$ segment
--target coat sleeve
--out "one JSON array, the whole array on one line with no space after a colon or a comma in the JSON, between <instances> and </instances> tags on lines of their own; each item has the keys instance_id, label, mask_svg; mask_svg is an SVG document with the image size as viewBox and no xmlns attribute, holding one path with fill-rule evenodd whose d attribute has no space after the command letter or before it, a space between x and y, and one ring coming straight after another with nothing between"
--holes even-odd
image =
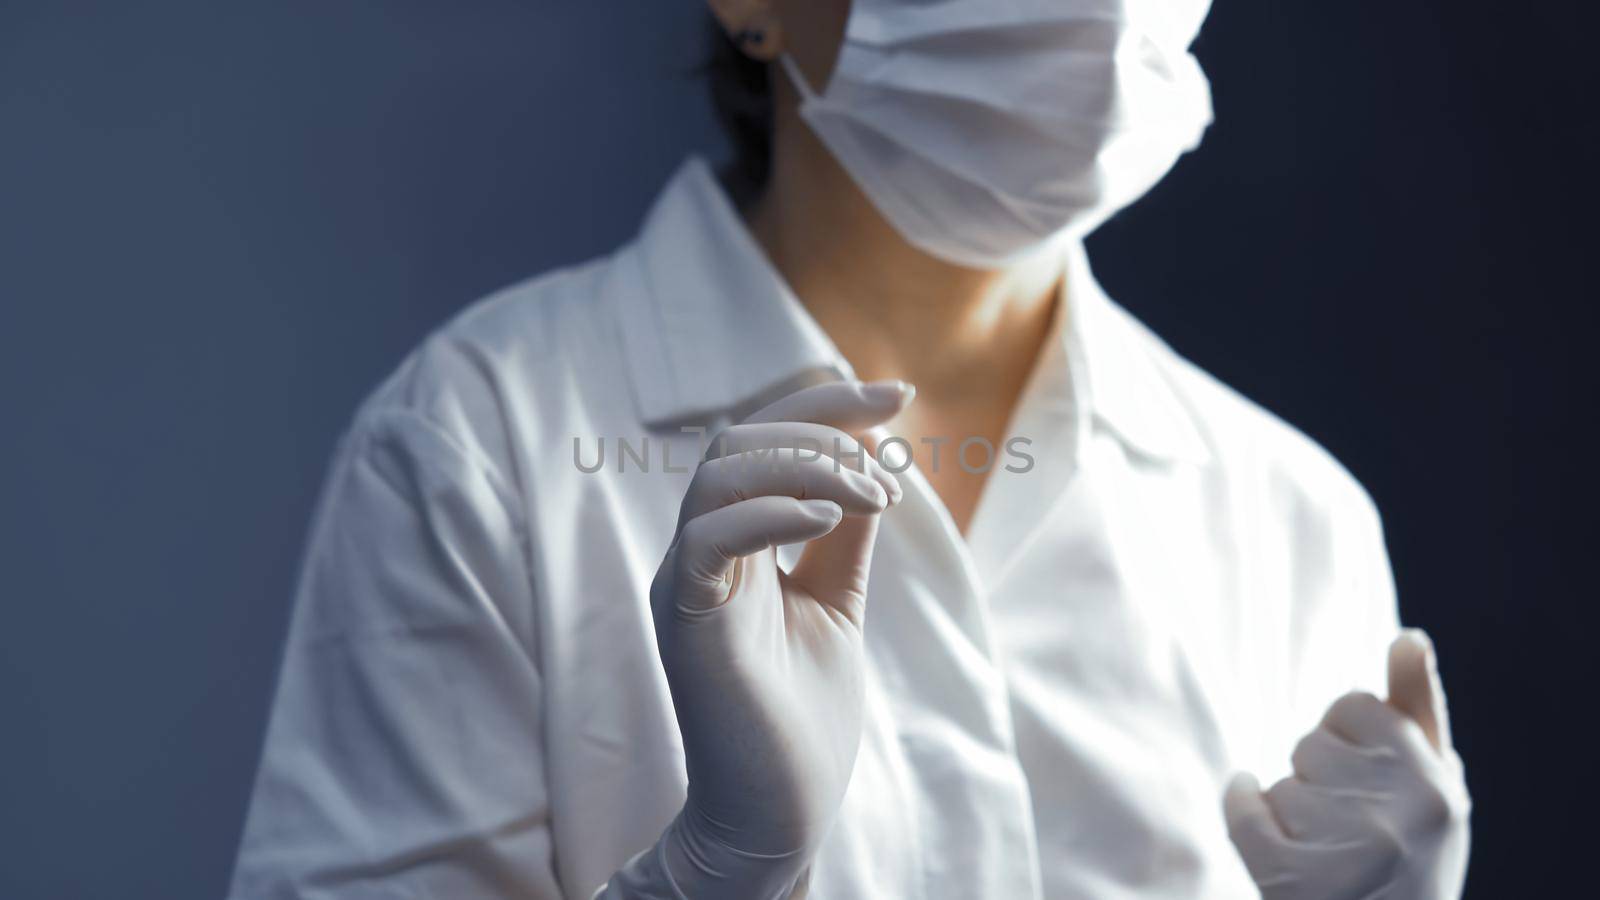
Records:
<instances>
[{"instance_id":1,"label":"coat sleeve","mask_svg":"<svg viewBox=\"0 0 1600 900\"><path fill-rule=\"evenodd\" d=\"M1341 487L1321 526L1315 565L1307 567L1322 573L1330 585L1318 602L1302 612L1293 637L1295 684L1293 712L1279 738L1285 758L1302 736L1317 727L1330 705L1347 692L1359 690L1386 697L1387 649L1400 630L1396 593L1379 514L1368 495L1351 479Z\"/></svg>"},{"instance_id":2,"label":"coat sleeve","mask_svg":"<svg viewBox=\"0 0 1600 900\"><path fill-rule=\"evenodd\" d=\"M412 411L390 410L364 416L345 440L324 492L307 550L267 735L229 896L235 900L394 898L558 898L542 753L541 688L525 526L517 499L494 468L443 429Z\"/></svg>"}]
</instances>

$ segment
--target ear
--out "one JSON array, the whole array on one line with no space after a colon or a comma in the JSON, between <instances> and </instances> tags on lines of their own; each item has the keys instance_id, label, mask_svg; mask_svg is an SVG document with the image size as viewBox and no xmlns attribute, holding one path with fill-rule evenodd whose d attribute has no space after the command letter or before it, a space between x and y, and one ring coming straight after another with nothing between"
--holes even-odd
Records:
<instances>
[{"instance_id":1,"label":"ear","mask_svg":"<svg viewBox=\"0 0 1600 900\"><path fill-rule=\"evenodd\" d=\"M725 31L747 56L763 62L770 62L777 59L784 49L784 35L781 19L770 0L707 0L713 14Z\"/></svg>"}]
</instances>

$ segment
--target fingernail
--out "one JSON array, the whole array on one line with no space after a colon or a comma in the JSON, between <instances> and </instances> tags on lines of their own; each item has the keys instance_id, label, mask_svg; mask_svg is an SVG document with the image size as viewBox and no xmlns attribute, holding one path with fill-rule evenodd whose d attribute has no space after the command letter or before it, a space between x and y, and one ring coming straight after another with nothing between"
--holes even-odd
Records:
<instances>
[{"instance_id":1,"label":"fingernail","mask_svg":"<svg viewBox=\"0 0 1600 900\"><path fill-rule=\"evenodd\" d=\"M851 471L849 478L850 485L859 497L873 505L881 512L890 503L890 495L882 483L876 478L871 475Z\"/></svg>"},{"instance_id":2,"label":"fingernail","mask_svg":"<svg viewBox=\"0 0 1600 900\"><path fill-rule=\"evenodd\" d=\"M915 389L907 383L898 379L886 379L867 383L862 390L870 399L880 402L896 402L903 403L908 402L915 393Z\"/></svg>"},{"instance_id":3,"label":"fingernail","mask_svg":"<svg viewBox=\"0 0 1600 900\"><path fill-rule=\"evenodd\" d=\"M1433 663L1436 657L1435 648L1430 636L1423 630L1419 628L1409 628L1405 631L1413 641L1420 645L1424 652L1425 659L1429 664Z\"/></svg>"},{"instance_id":4,"label":"fingernail","mask_svg":"<svg viewBox=\"0 0 1600 900\"><path fill-rule=\"evenodd\" d=\"M889 493L880 485L874 480L872 486L872 500L877 509L881 512L888 507L891 501Z\"/></svg>"},{"instance_id":5,"label":"fingernail","mask_svg":"<svg viewBox=\"0 0 1600 900\"><path fill-rule=\"evenodd\" d=\"M843 509L837 504L828 500L806 500L801 502L806 506L808 512L820 521L825 521L837 524L843 517Z\"/></svg>"}]
</instances>

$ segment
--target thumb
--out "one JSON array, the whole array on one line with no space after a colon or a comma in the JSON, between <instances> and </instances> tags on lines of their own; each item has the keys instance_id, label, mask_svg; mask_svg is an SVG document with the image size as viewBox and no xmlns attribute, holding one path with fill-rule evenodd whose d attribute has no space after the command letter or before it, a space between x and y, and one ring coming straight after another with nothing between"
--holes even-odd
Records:
<instances>
[{"instance_id":1,"label":"thumb","mask_svg":"<svg viewBox=\"0 0 1600 900\"><path fill-rule=\"evenodd\" d=\"M1238 772L1228 781L1223 800L1225 821L1230 838L1253 875L1264 868L1281 850L1287 839L1256 778L1247 772Z\"/></svg>"},{"instance_id":2,"label":"thumb","mask_svg":"<svg viewBox=\"0 0 1600 900\"><path fill-rule=\"evenodd\" d=\"M1389 705L1417 722L1436 750L1442 751L1452 745L1445 694L1437 670L1433 645L1427 634L1419 629L1407 629L1391 644L1388 660Z\"/></svg>"},{"instance_id":3,"label":"thumb","mask_svg":"<svg viewBox=\"0 0 1600 900\"><path fill-rule=\"evenodd\" d=\"M872 559L881 515L847 518L830 533L807 544L791 574L821 599L832 604L858 625L862 623ZM873 428L861 435L863 447L876 458L881 440L887 436L882 428ZM885 477L893 481L894 475L885 472Z\"/></svg>"}]
</instances>

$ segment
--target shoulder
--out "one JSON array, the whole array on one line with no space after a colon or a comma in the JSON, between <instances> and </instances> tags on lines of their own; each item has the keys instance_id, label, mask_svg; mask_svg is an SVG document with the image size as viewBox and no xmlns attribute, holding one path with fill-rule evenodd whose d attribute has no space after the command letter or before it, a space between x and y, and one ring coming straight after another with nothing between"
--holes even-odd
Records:
<instances>
[{"instance_id":1,"label":"shoulder","mask_svg":"<svg viewBox=\"0 0 1600 900\"><path fill-rule=\"evenodd\" d=\"M1192 420L1209 452L1204 469L1214 526L1259 589L1254 613L1281 624L1291 659L1296 660L1301 710L1314 717L1338 694L1356 685L1370 688L1382 685L1384 649L1398 627L1395 591L1380 515L1372 498L1355 476L1317 441L1183 357L1140 325L1142 346Z\"/></svg>"},{"instance_id":2,"label":"shoulder","mask_svg":"<svg viewBox=\"0 0 1600 900\"><path fill-rule=\"evenodd\" d=\"M505 288L473 303L422 341L360 405L346 438L346 444L389 445L417 440L446 448L468 465L484 469L515 493L530 452L567 427L567 422L594 409L631 409L614 309L618 294L634 285L628 277L634 262L630 246L614 254L552 271Z\"/></svg>"},{"instance_id":3,"label":"shoulder","mask_svg":"<svg viewBox=\"0 0 1600 900\"><path fill-rule=\"evenodd\" d=\"M1317 532L1337 529L1341 535L1321 534L1320 539L1332 541L1347 536L1366 542L1382 539L1377 509L1367 490L1338 459L1311 437L1187 359L1125 311L1118 310L1137 335L1135 343L1148 358L1194 424L1210 452L1212 471L1235 487L1256 496L1275 520L1314 539Z\"/></svg>"},{"instance_id":4,"label":"shoulder","mask_svg":"<svg viewBox=\"0 0 1600 900\"><path fill-rule=\"evenodd\" d=\"M511 400L520 392L512 385L539 383L558 376L611 347L606 285L620 263L615 255L543 274L498 291L470 305L420 343L362 405L361 416L402 408L449 424L464 415L486 412L478 404L495 402L495 388L511 389Z\"/></svg>"}]
</instances>

